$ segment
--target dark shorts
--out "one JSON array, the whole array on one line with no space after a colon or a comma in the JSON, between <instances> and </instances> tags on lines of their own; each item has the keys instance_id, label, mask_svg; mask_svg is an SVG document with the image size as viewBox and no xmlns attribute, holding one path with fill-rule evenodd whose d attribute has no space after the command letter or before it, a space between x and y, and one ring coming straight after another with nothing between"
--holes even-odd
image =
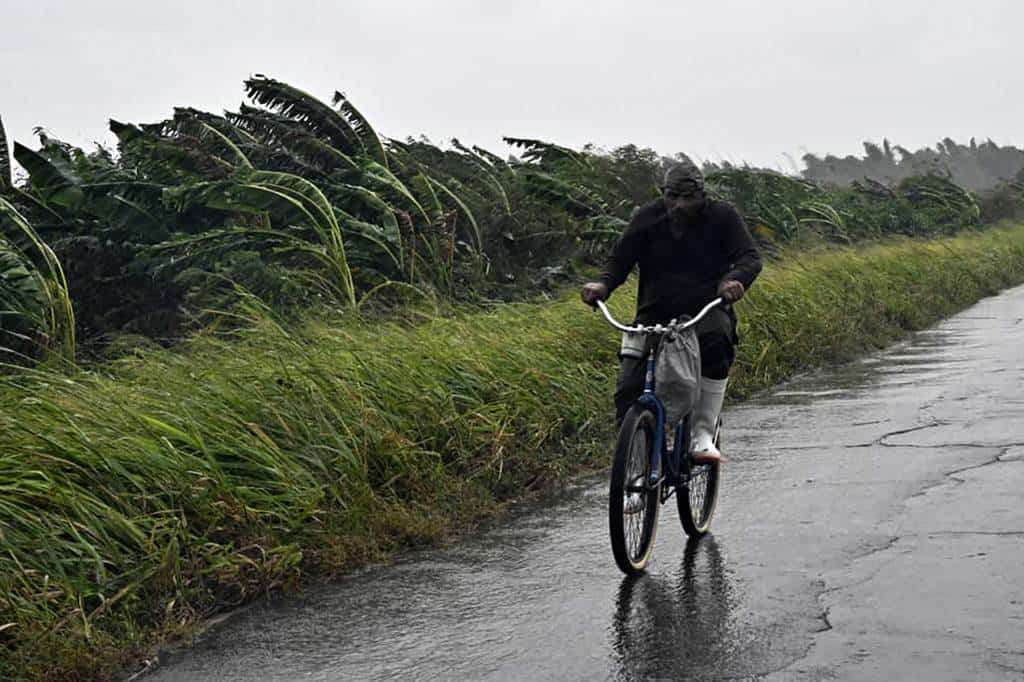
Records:
<instances>
[{"instance_id":1,"label":"dark shorts","mask_svg":"<svg viewBox=\"0 0 1024 682\"><path fill-rule=\"evenodd\" d=\"M727 377L729 370L735 359L735 348L738 342L735 314L731 308L725 309L717 308L710 311L698 324L696 330L701 356L701 368L703 376L713 379L723 379ZM620 421L632 403L643 391L646 358L622 357L620 372L615 393L615 403L617 417ZM652 349L660 341L660 337L651 335L647 340L647 350Z\"/></svg>"}]
</instances>

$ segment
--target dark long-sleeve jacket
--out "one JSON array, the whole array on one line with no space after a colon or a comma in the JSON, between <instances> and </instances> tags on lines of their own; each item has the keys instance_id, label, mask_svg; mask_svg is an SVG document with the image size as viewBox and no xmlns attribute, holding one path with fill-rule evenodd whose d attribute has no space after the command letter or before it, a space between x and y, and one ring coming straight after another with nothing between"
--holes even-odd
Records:
<instances>
[{"instance_id":1,"label":"dark long-sleeve jacket","mask_svg":"<svg viewBox=\"0 0 1024 682\"><path fill-rule=\"evenodd\" d=\"M624 282L634 267L639 265L639 285L637 307L637 322L644 324L663 322L685 315L693 316L707 303L716 297L719 283L728 279L738 280L748 289L762 269L762 259L742 217L732 206L724 202L709 199L679 239L673 236L667 211L661 199L642 207L636 212L611 253L600 280L608 287L610 293Z\"/></svg>"}]
</instances>

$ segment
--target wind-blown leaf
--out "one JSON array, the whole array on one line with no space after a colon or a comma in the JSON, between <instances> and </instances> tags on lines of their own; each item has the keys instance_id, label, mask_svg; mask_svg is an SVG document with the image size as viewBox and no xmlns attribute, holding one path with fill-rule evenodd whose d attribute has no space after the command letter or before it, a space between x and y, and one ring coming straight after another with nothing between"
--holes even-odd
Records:
<instances>
[{"instance_id":1,"label":"wind-blown leaf","mask_svg":"<svg viewBox=\"0 0 1024 682\"><path fill-rule=\"evenodd\" d=\"M474 145L471 150L484 159L496 168L500 170L504 170L508 169L508 164L504 159L481 147Z\"/></svg>"},{"instance_id":2,"label":"wind-blown leaf","mask_svg":"<svg viewBox=\"0 0 1024 682\"><path fill-rule=\"evenodd\" d=\"M389 262L394 268L397 273L401 273L403 269L400 246L391 243L381 226L353 219L345 220L346 237L362 239L372 244L388 257Z\"/></svg>"},{"instance_id":3,"label":"wind-blown leaf","mask_svg":"<svg viewBox=\"0 0 1024 682\"><path fill-rule=\"evenodd\" d=\"M412 177L410 183L412 188L416 190L417 197L421 205L428 207L432 215L432 220L437 220L441 218L445 211L434 190L430 179L422 172L417 172Z\"/></svg>"},{"instance_id":4,"label":"wind-blown leaf","mask_svg":"<svg viewBox=\"0 0 1024 682\"><path fill-rule=\"evenodd\" d=\"M190 134L202 142L208 142L213 141L214 145L227 152L236 165L247 168L253 168L252 163L237 145L227 135L197 116L186 114L179 110L175 114L174 124L177 132Z\"/></svg>"},{"instance_id":5,"label":"wind-blown leaf","mask_svg":"<svg viewBox=\"0 0 1024 682\"><path fill-rule=\"evenodd\" d=\"M232 124L227 118L189 107L175 107L172 121L187 120L197 120L215 129L237 145L248 146L257 145L258 141L246 131Z\"/></svg>"},{"instance_id":6,"label":"wind-blown leaf","mask_svg":"<svg viewBox=\"0 0 1024 682\"><path fill-rule=\"evenodd\" d=\"M511 204L509 200L507 191L495 173L492 163L490 163L478 153L463 146L458 140L453 138L452 145L457 149L463 153L463 158L488 180L489 186L496 190L496 193L501 200L502 207L505 211L506 215L512 215Z\"/></svg>"},{"instance_id":7,"label":"wind-blown leaf","mask_svg":"<svg viewBox=\"0 0 1024 682\"><path fill-rule=\"evenodd\" d=\"M134 167L137 173L141 173L151 180L158 180L169 184L226 177L235 169L234 164L221 158L198 143L188 145L185 138L178 139L162 136L163 125L138 127L111 119L109 123L110 130L118 137L122 154L122 164Z\"/></svg>"},{"instance_id":8,"label":"wind-blown leaf","mask_svg":"<svg viewBox=\"0 0 1024 682\"><path fill-rule=\"evenodd\" d=\"M308 93L280 81L258 74L245 81L246 93L258 103L276 110L283 115L301 123L317 136L327 139L333 145L346 154L367 154L366 149L361 138L342 115L331 107Z\"/></svg>"},{"instance_id":9,"label":"wind-blown leaf","mask_svg":"<svg viewBox=\"0 0 1024 682\"><path fill-rule=\"evenodd\" d=\"M533 195L560 206L573 215L579 218L587 218L610 213L608 206L604 203L603 199L593 191L583 186L572 184L552 174L534 171L530 171L523 174L528 191Z\"/></svg>"},{"instance_id":10,"label":"wind-blown leaf","mask_svg":"<svg viewBox=\"0 0 1024 682\"><path fill-rule=\"evenodd\" d=\"M48 302L45 283L39 273L32 264L16 246L0 233L0 332L11 328L4 323L4 317L17 318L33 326L41 327L45 325L45 313Z\"/></svg>"},{"instance_id":11,"label":"wind-blown leaf","mask_svg":"<svg viewBox=\"0 0 1024 682\"><path fill-rule=\"evenodd\" d=\"M48 323L46 331L53 337L62 339L61 349L69 359L73 359L75 352L75 316L64 271L57 257L47 244L41 239L28 221L6 200L0 197L0 236L11 237L13 233L24 237L34 247L32 252L21 251L27 262L32 262L41 279L46 283L44 290L47 300L46 318Z\"/></svg>"},{"instance_id":12,"label":"wind-blown leaf","mask_svg":"<svg viewBox=\"0 0 1024 682\"><path fill-rule=\"evenodd\" d=\"M353 131L360 139L366 152L383 166L388 167L387 154L379 136L367 120L351 103L343 93L336 91L332 102L338 107L341 114L346 120Z\"/></svg>"},{"instance_id":13,"label":"wind-blown leaf","mask_svg":"<svg viewBox=\"0 0 1024 682\"><path fill-rule=\"evenodd\" d=\"M321 267L321 273L301 271L294 273L303 278L313 281L329 295L339 301L349 302L350 296L345 285L332 276L336 263L325 246L307 240L303 236L287 230L269 228L265 229L255 229L247 227L231 227L212 230L196 235L187 235L170 240L155 247L156 251L171 251L178 254L174 260L163 265L161 269L171 266L183 268L193 261L220 254L249 249L268 250L276 256L289 256L301 254L311 259Z\"/></svg>"},{"instance_id":14,"label":"wind-blown leaf","mask_svg":"<svg viewBox=\"0 0 1024 682\"><path fill-rule=\"evenodd\" d=\"M393 207L376 193L369 189L358 185L343 184L330 187L331 196L344 201L347 213L357 213L365 218L367 214L371 215L374 222L380 226L387 241L394 247L400 247L400 231ZM366 210L355 210L361 208Z\"/></svg>"},{"instance_id":15,"label":"wind-blown leaf","mask_svg":"<svg viewBox=\"0 0 1024 682\"><path fill-rule=\"evenodd\" d=\"M359 171L359 166L353 158L340 149L317 137L306 128L286 117L243 104L237 113L228 113L228 119L236 126L253 135L260 137L265 144L285 150L287 154L294 156L298 164L314 173L318 172L325 173L338 169L349 171Z\"/></svg>"},{"instance_id":16,"label":"wind-blown leaf","mask_svg":"<svg viewBox=\"0 0 1024 682\"><path fill-rule=\"evenodd\" d=\"M507 144L526 150L522 157L528 161L537 162L545 166L554 165L561 161L567 161L583 169L589 169L589 165L584 156L566 147L540 140L523 138L504 137L503 139Z\"/></svg>"},{"instance_id":17,"label":"wind-blown leaf","mask_svg":"<svg viewBox=\"0 0 1024 682\"><path fill-rule=\"evenodd\" d=\"M43 201L50 204L66 208L73 209L81 204L83 197L81 190L78 186L79 180L63 171L50 161L40 154L16 142L14 146L14 155L19 164L29 173L31 185Z\"/></svg>"},{"instance_id":18,"label":"wind-blown leaf","mask_svg":"<svg viewBox=\"0 0 1024 682\"><path fill-rule=\"evenodd\" d=\"M326 197L316 185L306 179L290 174L272 171L254 171L243 176L248 185L265 185L274 188L302 201L319 212L316 219L318 225L324 225L329 229L340 234L340 229L332 206Z\"/></svg>"},{"instance_id":19,"label":"wind-blown leaf","mask_svg":"<svg viewBox=\"0 0 1024 682\"><path fill-rule=\"evenodd\" d=\"M165 213L163 203L163 186L155 183L133 182L85 183L80 187L86 199L87 210L92 215L102 220L108 227L125 231L125 237L129 234L139 241L152 243L166 239L171 216Z\"/></svg>"},{"instance_id":20,"label":"wind-blown leaf","mask_svg":"<svg viewBox=\"0 0 1024 682\"><path fill-rule=\"evenodd\" d=\"M441 182L431 178L429 180L431 184L439 189L456 203L464 215L468 220L472 226L474 239L476 243L477 250L482 253L483 251L483 242L479 226L472 212L460 198Z\"/></svg>"},{"instance_id":21,"label":"wind-blown leaf","mask_svg":"<svg viewBox=\"0 0 1024 682\"><path fill-rule=\"evenodd\" d=\"M312 229L317 241L311 243L323 248L326 255L329 274L335 278L337 291L341 292L341 298L345 303L355 304L354 285L348 263L341 228L332 206L326 197L314 184L303 178L286 173L267 171L244 171L235 181L195 184L165 190L165 202L180 211L192 205L199 204L223 210L261 214L265 212L284 218L286 223L295 223Z\"/></svg>"},{"instance_id":22,"label":"wind-blown leaf","mask_svg":"<svg viewBox=\"0 0 1024 682\"><path fill-rule=\"evenodd\" d=\"M118 138L120 142L125 143L131 142L139 139L145 136L145 133L138 127L134 125L118 121L114 119L110 119L108 123L109 128Z\"/></svg>"},{"instance_id":23,"label":"wind-blown leaf","mask_svg":"<svg viewBox=\"0 0 1024 682\"><path fill-rule=\"evenodd\" d=\"M412 209L420 215L427 224L432 222L425 209L405 184L392 172L387 168L373 161L368 161L363 165L364 178L376 184L379 188L394 191L396 198L403 198L407 203L407 207Z\"/></svg>"},{"instance_id":24,"label":"wind-blown leaf","mask_svg":"<svg viewBox=\"0 0 1024 682\"><path fill-rule=\"evenodd\" d=\"M0 117L0 195L13 188L13 175L6 135L2 120Z\"/></svg>"}]
</instances>

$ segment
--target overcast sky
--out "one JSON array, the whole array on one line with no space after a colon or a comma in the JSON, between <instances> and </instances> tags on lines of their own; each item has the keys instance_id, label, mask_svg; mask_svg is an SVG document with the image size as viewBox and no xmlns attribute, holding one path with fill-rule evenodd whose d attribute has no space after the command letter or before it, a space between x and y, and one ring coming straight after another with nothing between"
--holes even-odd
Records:
<instances>
[{"instance_id":1,"label":"overcast sky","mask_svg":"<svg viewBox=\"0 0 1024 682\"><path fill-rule=\"evenodd\" d=\"M235 1L0 0L0 113L10 137L33 145L32 127L40 125L73 144L110 140L107 118L146 123L168 117L176 104L220 112L243 101L242 80L256 72L284 80L325 100L341 89L387 137L425 134L436 142L454 137L506 154L502 135L542 138L575 147L591 142L607 148L631 142L669 154L682 150L702 159L744 161L789 170L784 154L859 153L861 140L884 137L914 149L948 136L963 141L974 135L1024 147L1024 3L1019 0L888 0L660 1L558 0L481 1L347 0Z\"/></svg>"}]
</instances>

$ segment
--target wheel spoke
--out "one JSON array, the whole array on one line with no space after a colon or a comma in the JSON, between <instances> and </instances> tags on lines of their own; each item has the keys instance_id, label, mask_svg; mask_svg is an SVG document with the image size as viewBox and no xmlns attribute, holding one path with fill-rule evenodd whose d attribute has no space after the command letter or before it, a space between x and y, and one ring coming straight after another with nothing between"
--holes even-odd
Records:
<instances>
[{"instance_id":1,"label":"wheel spoke","mask_svg":"<svg viewBox=\"0 0 1024 682\"><path fill-rule=\"evenodd\" d=\"M647 457L648 443L646 430L640 428L634 434L630 447L626 470L626 479L628 483L623 494L623 512L627 551L631 560L637 560L644 547L644 530L647 517L648 496L647 485Z\"/></svg>"}]
</instances>

